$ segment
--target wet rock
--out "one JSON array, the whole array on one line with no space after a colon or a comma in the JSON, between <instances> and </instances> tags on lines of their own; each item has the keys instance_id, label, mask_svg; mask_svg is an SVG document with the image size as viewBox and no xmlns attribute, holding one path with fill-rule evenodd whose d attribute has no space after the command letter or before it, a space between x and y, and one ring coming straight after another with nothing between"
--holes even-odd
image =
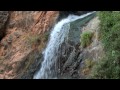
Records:
<instances>
[{"instance_id":1,"label":"wet rock","mask_svg":"<svg viewBox=\"0 0 120 90\"><path fill-rule=\"evenodd\" d=\"M70 23L70 28L68 36L64 42L59 49L59 55L57 68L59 72L58 73L58 78L69 79L81 78L81 75L79 74L80 66L82 62L84 59L84 54L81 52L83 52L81 48L80 47L80 39L81 29L83 26L84 25L92 18L96 15L91 15L90 17L83 19L77 20L73 22Z\"/></svg>"},{"instance_id":2,"label":"wet rock","mask_svg":"<svg viewBox=\"0 0 120 90\"><path fill-rule=\"evenodd\" d=\"M75 48L70 54L68 57L68 58L63 67L63 70L65 70L65 68L71 65L74 61L75 55L76 57L75 52Z\"/></svg>"}]
</instances>

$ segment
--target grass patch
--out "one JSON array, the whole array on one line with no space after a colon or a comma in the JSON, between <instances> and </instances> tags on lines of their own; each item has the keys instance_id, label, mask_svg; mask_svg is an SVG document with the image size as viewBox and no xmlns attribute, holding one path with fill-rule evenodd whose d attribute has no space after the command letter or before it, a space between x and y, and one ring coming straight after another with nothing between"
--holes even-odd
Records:
<instances>
[{"instance_id":1,"label":"grass patch","mask_svg":"<svg viewBox=\"0 0 120 90\"><path fill-rule=\"evenodd\" d=\"M90 72L92 67L94 66L95 62L95 61L88 59L86 59L85 62L85 66L83 68L82 72L84 75L88 75Z\"/></svg>"},{"instance_id":2,"label":"grass patch","mask_svg":"<svg viewBox=\"0 0 120 90\"><path fill-rule=\"evenodd\" d=\"M35 35L28 36L26 39L27 41L27 45L31 47L35 46L39 44L40 44L41 39L39 35L35 34Z\"/></svg>"},{"instance_id":3,"label":"grass patch","mask_svg":"<svg viewBox=\"0 0 120 90\"><path fill-rule=\"evenodd\" d=\"M92 67L95 63L95 61L87 59L86 61L85 59L85 64L87 68L92 68Z\"/></svg>"},{"instance_id":4,"label":"grass patch","mask_svg":"<svg viewBox=\"0 0 120 90\"><path fill-rule=\"evenodd\" d=\"M23 37L22 37L25 44L25 47L23 47L23 51L29 49L37 49L38 51L42 51L44 49L49 38L49 32L45 32L44 34L34 34L30 33Z\"/></svg>"},{"instance_id":5,"label":"grass patch","mask_svg":"<svg viewBox=\"0 0 120 90\"><path fill-rule=\"evenodd\" d=\"M91 42L91 41L93 34L91 31L86 31L82 33L81 36L81 41L80 39L81 43L81 46L84 48L88 46Z\"/></svg>"}]
</instances>

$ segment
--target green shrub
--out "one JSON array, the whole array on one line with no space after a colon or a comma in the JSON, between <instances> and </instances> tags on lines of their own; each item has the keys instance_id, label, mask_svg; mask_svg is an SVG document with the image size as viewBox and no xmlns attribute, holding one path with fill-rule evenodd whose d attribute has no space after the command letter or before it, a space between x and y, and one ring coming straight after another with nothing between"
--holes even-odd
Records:
<instances>
[{"instance_id":1,"label":"green shrub","mask_svg":"<svg viewBox=\"0 0 120 90\"><path fill-rule=\"evenodd\" d=\"M87 68L91 68L95 63L95 61L93 60L87 59L86 61L85 59L85 64Z\"/></svg>"},{"instance_id":2,"label":"green shrub","mask_svg":"<svg viewBox=\"0 0 120 90\"><path fill-rule=\"evenodd\" d=\"M82 69L82 74L85 75L89 75L91 71L92 68L96 62L93 60L89 59L85 59L85 61L84 65Z\"/></svg>"},{"instance_id":3,"label":"green shrub","mask_svg":"<svg viewBox=\"0 0 120 90\"><path fill-rule=\"evenodd\" d=\"M44 39L44 42L48 41L49 37L49 32L45 32L44 34L44 38L43 36Z\"/></svg>"},{"instance_id":4,"label":"green shrub","mask_svg":"<svg viewBox=\"0 0 120 90\"><path fill-rule=\"evenodd\" d=\"M86 31L82 33L81 36L81 46L84 48L90 44L91 42L91 40L93 33L89 31Z\"/></svg>"},{"instance_id":5,"label":"green shrub","mask_svg":"<svg viewBox=\"0 0 120 90\"><path fill-rule=\"evenodd\" d=\"M105 11L103 12L99 12L99 16L100 22L101 20L100 27L101 39L103 43L105 52L105 57L101 60L94 66L91 74L91 78L107 79L120 79L120 12L116 12L112 11L113 12Z\"/></svg>"},{"instance_id":6,"label":"green shrub","mask_svg":"<svg viewBox=\"0 0 120 90\"><path fill-rule=\"evenodd\" d=\"M27 41L27 46L28 44L31 48L34 44L35 45L40 43L40 36L38 35L31 35L33 36L28 36Z\"/></svg>"},{"instance_id":7,"label":"green shrub","mask_svg":"<svg viewBox=\"0 0 120 90\"><path fill-rule=\"evenodd\" d=\"M94 67L92 71L92 76L91 74L92 78L99 79L116 79L120 78L120 67L118 61L117 57L118 58L119 57L109 55L109 56L104 57L104 58L97 63Z\"/></svg>"},{"instance_id":8,"label":"green shrub","mask_svg":"<svg viewBox=\"0 0 120 90\"><path fill-rule=\"evenodd\" d=\"M3 74L4 70L0 70L0 74Z\"/></svg>"}]
</instances>

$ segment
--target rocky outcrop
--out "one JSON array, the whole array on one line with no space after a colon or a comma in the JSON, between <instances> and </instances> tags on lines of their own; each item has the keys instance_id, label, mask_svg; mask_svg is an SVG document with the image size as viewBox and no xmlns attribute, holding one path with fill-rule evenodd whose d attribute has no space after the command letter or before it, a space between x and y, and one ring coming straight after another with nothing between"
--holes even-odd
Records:
<instances>
[{"instance_id":1,"label":"rocky outcrop","mask_svg":"<svg viewBox=\"0 0 120 90\"><path fill-rule=\"evenodd\" d=\"M94 16L95 15L91 16L92 20L90 20L90 17L87 18L83 20L78 20L74 22L71 23L71 27L70 30L68 37L65 41L61 46L59 49L60 52L59 53L58 61L56 66L58 66L56 71L58 71L58 78L67 79L73 79L88 78L89 75L92 67L100 58L103 54L103 51L102 46L100 42L98 37L99 33L99 21L98 17L93 18ZM90 31L94 32L94 35L92 39L92 43L87 47L86 48L82 48L80 44L80 34L85 31Z\"/></svg>"},{"instance_id":2,"label":"rocky outcrop","mask_svg":"<svg viewBox=\"0 0 120 90\"><path fill-rule=\"evenodd\" d=\"M80 65L79 72L80 78L89 78L90 74L91 74L92 68L104 55L103 46L99 38L100 33L99 32L99 24L100 22L98 17L96 17L90 21L87 25L82 28L82 33L88 31L89 31L93 32L92 41L91 39L91 44L85 48L81 50L83 51L82 52L81 54L83 55L83 59Z\"/></svg>"},{"instance_id":3,"label":"rocky outcrop","mask_svg":"<svg viewBox=\"0 0 120 90\"><path fill-rule=\"evenodd\" d=\"M7 11L0 11L0 41L5 35L6 31L5 27L6 29L6 25L9 17L9 12Z\"/></svg>"},{"instance_id":4,"label":"rocky outcrop","mask_svg":"<svg viewBox=\"0 0 120 90\"><path fill-rule=\"evenodd\" d=\"M4 79L21 78L32 78L34 73L36 69L36 67L38 67L40 63L40 59L38 60L41 56L42 51L44 48L46 44L49 34L50 30L54 25L59 14L59 12L57 11L13 11L11 12L10 13L10 17L9 22L6 27L6 34L2 39L0 43L0 77L1 79L6 78ZM1 35L1 30L4 31L5 29L1 29L6 21L7 19L7 11L6 14L5 19L2 19L0 15L0 19L3 20L1 25L0 32ZM4 24L3 22L4 20Z\"/></svg>"}]
</instances>

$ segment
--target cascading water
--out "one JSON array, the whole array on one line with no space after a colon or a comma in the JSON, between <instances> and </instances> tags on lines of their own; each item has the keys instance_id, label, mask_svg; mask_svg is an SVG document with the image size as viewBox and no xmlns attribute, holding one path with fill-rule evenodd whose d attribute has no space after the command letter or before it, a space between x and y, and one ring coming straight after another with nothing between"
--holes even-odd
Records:
<instances>
[{"instance_id":1,"label":"cascading water","mask_svg":"<svg viewBox=\"0 0 120 90\"><path fill-rule=\"evenodd\" d=\"M95 12L90 12L92 13L88 13L80 16L72 15L70 15L66 18L58 22L54 27L51 33L50 38L50 39L44 52L43 51L44 60L41 65L41 67L39 71L34 75L33 79L50 79L57 78L56 74L55 73L55 63L57 60L56 61L57 57L57 54L59 53L57 53L60 46L63 42L64 40L67 36L69 32L70 26L70 22L72 22L76 20L81 19L90 15Z\"/></svg>"}]
</instances>

